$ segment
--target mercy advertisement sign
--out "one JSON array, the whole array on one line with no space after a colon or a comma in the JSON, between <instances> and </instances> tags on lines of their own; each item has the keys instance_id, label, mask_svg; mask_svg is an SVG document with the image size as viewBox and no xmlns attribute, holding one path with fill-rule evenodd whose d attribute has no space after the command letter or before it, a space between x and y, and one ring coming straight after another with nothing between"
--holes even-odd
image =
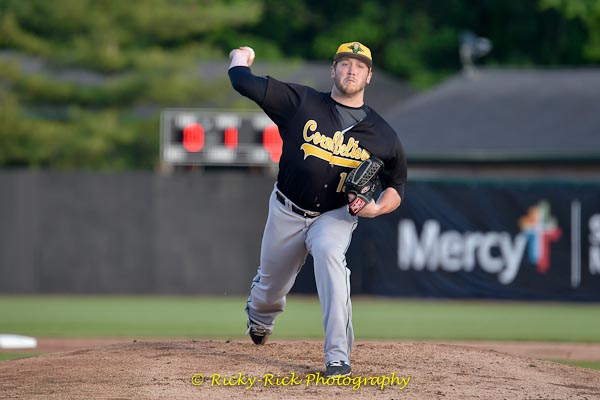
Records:
<instances>
[{"instance_id":1,"label":"mercy advertisement sign","mask_svg":"<svg viewBox=\"0 0 600 400\"><path fill-rule=\"evenodd\" d=\"M361 243L360 250L354 246L348 254L348 265L361 283L357 290L365 293L432 297L537 299L560 300L600 300L600 185L592 183L538 182L432 182L410 182L401 208L379 221L361 220L356 235Z\"/></svg>"}]
</instances>

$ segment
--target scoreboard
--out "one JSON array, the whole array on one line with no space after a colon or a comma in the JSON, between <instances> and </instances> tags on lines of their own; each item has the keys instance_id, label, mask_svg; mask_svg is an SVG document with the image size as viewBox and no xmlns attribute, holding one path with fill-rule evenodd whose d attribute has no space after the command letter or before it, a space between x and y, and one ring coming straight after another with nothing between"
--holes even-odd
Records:
<instances>
[{"instance_id":1,"label":"scoreboard","mask_svg":"<svg viewBox=\"0 0 600 400\"><path fill-rule=\"evenodd\" d=\"M168 109L161 112L161 133L160 154L163 165L234 166L261 166L270 167L277 163L281 155L282 143L277 126L272 121L263 111L216 110L196 109Z\"/></svg>"}]
</instances>

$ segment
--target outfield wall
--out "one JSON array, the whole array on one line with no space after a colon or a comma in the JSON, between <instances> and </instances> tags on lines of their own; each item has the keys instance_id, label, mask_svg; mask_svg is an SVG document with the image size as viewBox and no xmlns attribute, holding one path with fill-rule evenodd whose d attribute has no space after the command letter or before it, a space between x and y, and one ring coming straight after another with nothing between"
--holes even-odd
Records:
<instances>
[{"instance_id":1,"label":"outfield wall","mask_svg":"<svg viewBox=\"0 0 600 400\"><path fill-rule=\"evenodd\" d=\"M274 182L273 176L223 172L162 175L149 172L113 173L26 171L0 171L0 293L147 293L170 294L246 294L258 264L260 241L267 212L267 201ZM421 181L409 182L402 207L392 214L372 220L362 218L348 253L348 265L352 272L352 291L356 293L392 296L566 300L600 300L600 183L544 182ZM315 292L311 258L299 276L294 292Z\"/></svg>"},{"instance_id":2,"label":"outfield wall","mask_svg":"<svg viewBox=\"0 0 600 400\"><path fill-rule=\"evenodd\" d=\"M76 172L16 171L1 171L0 177L0 293L139 293L222 294L246 292L258 264L261 231L266 218L266 204L274 179L269 177L230 173L208 174L186 174L163 176L147 172L112 174Z\"/></svg>"}]
</instances>

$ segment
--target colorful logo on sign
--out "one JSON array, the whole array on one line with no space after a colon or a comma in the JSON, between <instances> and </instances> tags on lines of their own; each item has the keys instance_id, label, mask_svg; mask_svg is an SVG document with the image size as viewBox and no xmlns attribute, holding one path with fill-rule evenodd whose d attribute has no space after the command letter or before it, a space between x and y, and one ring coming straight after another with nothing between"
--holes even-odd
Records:
<instances>
[{"instance_id":1,"label":"colorful logo on sign","mask_svg":"<svg viewBox=\"0 0 600 400\"><path fill-rule=\"evenodd\" d=\"M519 225L523 233L527 236L529 243L529 249L528 254L530 262L535 264L539 273L546 273L550 266L550 243L558 240L561 236L562 232L556 221L556 218L552 217L550 213L550 205L545 200L528 209L528 214L519 219Z\"/></svg>"}]
</instances>

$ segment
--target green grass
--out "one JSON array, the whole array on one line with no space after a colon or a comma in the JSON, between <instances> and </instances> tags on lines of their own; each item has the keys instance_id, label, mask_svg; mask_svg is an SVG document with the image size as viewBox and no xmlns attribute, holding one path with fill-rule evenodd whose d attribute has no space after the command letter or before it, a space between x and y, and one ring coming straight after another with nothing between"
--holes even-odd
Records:
<instances>
[{"instance_id":1,"label":"green grass","mask_svg":"<svg viewBox=\"0 0 600 400\"><path fill-rule=\"evenodd\" d=\"M397 338L443 340L507 340L600 342L600 304L579 304L504 302L482 302L476 301L462 302L412 301L394 302L382 300L366 300L357 302L354 308L354 316L356 328L363 336L379 338Z\"/></svg>"},{"instance_id":2,"label":"green grass","mask_svg":"<svg viewBox=\"0 0 600 400\"><path fill-rule=\"evenodd\" d=\"M581 367L586 368L594 369L596 370L600 370L600 362L596 361L583 361L565 360L561 360L553 359L549 361L552 361L568 365Z\"/></svg>"},{"instance_id":3,"label":"green grass","mask_svg":"<svg viewBox=\"0 0 600 400\"><path fill-rule=\"evenodd\" d=\"M174 337L236 339L245 334L245 297L115 296L16 296L2 295L0 299L0 333L10 333L41 337L110 337L147 338ZM545 341L600 342L600 304L461 301L427 301L355 297L353 301L355 334L358 339L471 340L512 340ZM323 338L320 306L316 297L289 296L286 311L278 318L274 338Z\"/></svg>"},{"instance_id":4,"label":"green grass","mask_svg":"<svg viewBox=\"0 0 600 400\"><path fill-rule=\"evenodd\" d=\"M215 337L236 335L243 329L244 313L243 309L245 302L240 298L167 297L153 296L0 296L0 332L44 337Z\"/></svg>"},{"instance_id":5,"label":"green grass","mask_svg":"<svg viewBox=\"0 0 600 400\"><path fill-rule=\"evenodd\" d=\"M40 354L39 352L32 352L30 353L0 353L0 361L4 361L8 360L24 358L31 357Z\"/></svg>"}]
</instances>

